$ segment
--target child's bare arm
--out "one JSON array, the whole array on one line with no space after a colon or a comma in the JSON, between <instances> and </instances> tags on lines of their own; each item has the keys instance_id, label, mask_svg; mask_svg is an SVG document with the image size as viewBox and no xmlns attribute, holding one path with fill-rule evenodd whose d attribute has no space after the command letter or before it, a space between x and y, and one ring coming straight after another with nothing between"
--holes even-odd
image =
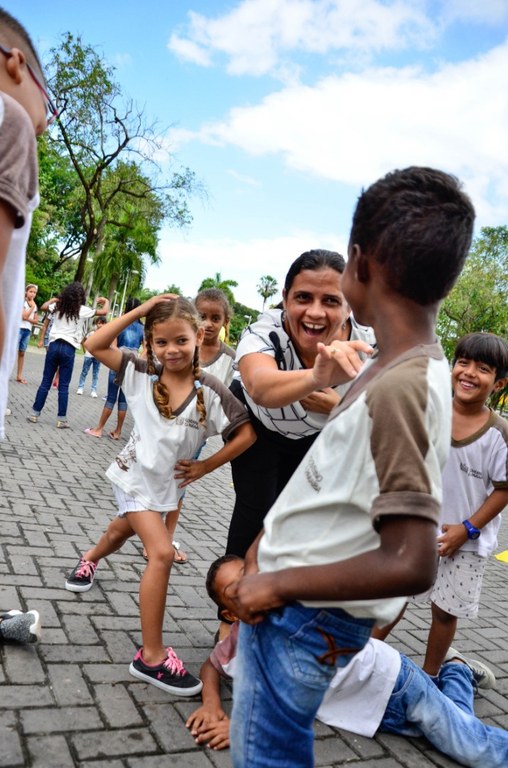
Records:
<instances>
[{"instance_id":1,"label":"child's bare arm","mask_svg":"<svg viewBox=\"0 0 508 768\"><path fill-rule=\"evenodd\" d=\"M224 445L221 449L203 461L188 459L178 461L175 466L175 478L183 480L179 485L181 488L211 472L241 454L255 442L256 438L256 434L250 422L245 422L236 428L233 435Z\"/></svg>"},{"instance_id":2,"label":"child's bare arm","mask_svg":"<svg viewBox=\"0 0 508 768\"><path fill-rule=\"evenodd\" d=\"M325 565L298 567L246 576L238 582L236 590L236 612L240 619L252 624L263 620L265 612L295 600L364 600L417 594L429 588L434 579L436 567L436 554L435 550L436 526L429 518L395 516L384 516L380 524L380 547L346 560Z\"/></svg>"},{"instance_id":3,"label":"child's bare arm","mask_svg":"<svg viewBox=\"0 0 508 768\"><path fill-rule=\"evenodd\" d=\"M203 705L191 714L186 723L186 727L190 729L192 735L196 736L205 723L217 722L227 717L222 707L220 692L220 677L219 673L212 664L209 658L203 664L200 671L200 678L203 682L203 686L201 694Z\"/></svg>"},{"instance_id":4,"label":"child's bare arm","mask_svg":"<svg viewBox=\"0 0 508 768\"><path fill-rule=\"evenodd\" d=\"M484 526L496 517L508 504L508 489L494 489L484 502L472 516L468 518L470 523L475 527L481 530ZM438 551L441 556L452 556L468 539L466 528L462 523L451 525L445 523L442 526L443 533L437 538L438 546Z\"/></svg>"}]
</instances>

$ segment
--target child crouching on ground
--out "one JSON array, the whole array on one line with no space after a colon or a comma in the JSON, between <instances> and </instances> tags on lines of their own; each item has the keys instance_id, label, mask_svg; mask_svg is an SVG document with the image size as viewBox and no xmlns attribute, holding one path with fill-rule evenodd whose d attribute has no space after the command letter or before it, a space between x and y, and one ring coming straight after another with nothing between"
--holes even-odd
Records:
<instances>
[{"instance_id":1,"label":"child crouching on ground","mask_svg":"<svg viewBox=\"0 0 508 768\"><path fill-rule=\"evenodd\" d=\"M371 639L347 666L337 671L317 712L317 719L327 724L364 736L373 737L378 730L410 737L424 736L440 751L464 765L479 768L502 768L508 764L508 732L485 725L474 715L473 702L476 674L473 668L482 663L457 657L444 665L436 683L408 658L385 643ZM236 652L239 624L235 612L235 603L232 596L235 584L244 574L244 560L234 555L225 555L211 564L206 581L207 592L227 620L235 622L228 637L217 644L201 669L203 705L189 717L186 724L197 743L218 750L228 748L230 721L222 706L220 690L221 678L233 678L235 673Z\"/></svg>"}]
</instances>

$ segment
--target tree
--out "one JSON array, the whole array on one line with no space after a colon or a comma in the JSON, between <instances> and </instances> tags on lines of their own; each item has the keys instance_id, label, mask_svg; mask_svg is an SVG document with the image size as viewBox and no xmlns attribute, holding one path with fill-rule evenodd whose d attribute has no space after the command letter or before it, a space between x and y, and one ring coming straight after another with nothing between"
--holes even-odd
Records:
<instances>
[{"instance_id":1,"label":"tree","mask_svg":"<svg viewBox=\"0 0 508 768\"><path fill-rule=\"evenodd\" d=\"M233 313L229 328L229 339L234 343L238 342L245 327L256 320L258 316L258 311L240 303L236 302L232 305Z\"/></svg>"},{"instance_id":2,"label":"tree","mask_svg":"<svg viewBox=\"0 0 508 768\"><path fill-rule=\"evenodd\" d=\"M198 290L198 292L208 288L216 288L222 290L226 296L231 307L233 307L235 300L234 295L231 289L238 286L237 282L233 280L223 279L220 273L216 273L213 278L207 278L203 280Z\"/></svg>"},{"instance_id":3,"label":"tree","mask_svg":"<svg viewBox=\"0 0 508 768\"><path fill-rule=\"evenodd\" d=\"M479 237L475 239L463 270L456 284L442 305L438 318L437 329L447 357L452 359L457 340L467 333L487 331L506 338L508 334L508 226L482 228Z\"/></svg>"},{"instance_id":4,"label":"tree","mask_svg":"<svg viewBox=\"0 0 508 768\"><path fill-rule=\"evenodd\" d=\"M59 48L52 49L52 58L47 68L50 90L64 107L57 121L58 129L51 132L50 137L57 153L68 158L78 181L79 194L74 196L71 220L79 219L79 227L67 226L59 254L60 265L70 260L77 260L75 279L83 280L88 257L94 259L104 249L115 227L130 229L135 226L135 219L148 214L155 207L154 214L147 219L156 233L163 220L177 226L189 224L191 220L187 200L196 187L194 174L188 169L172 172L169 179L161 178L161 170L154 158L162 148L162 140L156 134L154 126L146 123L144 116L132 103L122 99L119 86L114 79L114 71L92 47L83 43L81 37L66 33ZM138 210L139 216L133 218L133 212Z\"/></svg>"},{"instance_id":5,"label":"tree","mask_svg":"<svg viewBox=\"0 0 508 768\"><path fill-rule=\"evenodd\" d=\"M263 304L262 308L264 312L264 310L266 301L271 297L277 293L278 287L277 280L273 277L269 275L265 275L260 278L260 281L257 287L257 291L263 299Z\"/></svg>"}]
</instances>

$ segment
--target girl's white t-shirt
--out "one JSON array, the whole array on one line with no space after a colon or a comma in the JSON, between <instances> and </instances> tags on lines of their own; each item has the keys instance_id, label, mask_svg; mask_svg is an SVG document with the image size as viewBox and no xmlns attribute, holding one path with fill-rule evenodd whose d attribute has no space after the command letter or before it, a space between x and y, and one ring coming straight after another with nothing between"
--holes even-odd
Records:
<instances>
[{"instance_id":1,"label":"girl's white t-shirt","mask_svg":"<svg viewBox=\"0 0 508 768\"><path fill-rule=\"evenodd\" d=\"M58 340L66 341L77 349L81 346L81 342L86 334L85 330L88 320L95 315L95 309L82 305L80 308L79 318L70 320L63 316L61 317L58 312L58 304L52 304L49 308L52 313L54 318L49 337L49 343Z\"/></svg>"},{"instance_id":2,"label":"girl's white t-shirt","mask_svg":"<svg viewBox=\"0 0 508 768\"><path fill-rule=\"evenodd\" d=\"M21 320L20 325L21 329L31 330L32 324L29 319ZM37 307L35 304L29 316L31 319L37 312ZM30 306L25 299L23 307L23 311L26 311Z\"/></svg>"},{"instance_id":3,"label":"girl's white t-shirt","mask_svg":"<svg viewBox=\"0 0 508 768\"><path fill-rule=\"evenodd\" d=\"M174 418L165 419L157 408L153 398L153 377L146 373L147 362L132 352L124 352L122 366L115 380L123 389L135 423L128 442L106 472L107 477L125 492L143 504L146 509L162 512L175 510L186 489L177 487L181 481L174 478L174 466L179 459L192 459L208 437L220 434L224 440L241 424L249 421L248 413L240 401L215 377L206 373L201 373L200 378L206 410L206 424L200 424L196 403L196 389L192 390L187 399L174 413Z\"/></svg>"}]
</instances>

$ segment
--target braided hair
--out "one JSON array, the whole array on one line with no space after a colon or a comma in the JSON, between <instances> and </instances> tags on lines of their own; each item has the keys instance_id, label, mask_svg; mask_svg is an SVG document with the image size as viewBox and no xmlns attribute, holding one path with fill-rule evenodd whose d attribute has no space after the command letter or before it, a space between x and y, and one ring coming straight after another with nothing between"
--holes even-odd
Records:
<instances>
[{"instance_id":1,"label":"braided hair","mask_svg":"<svg viewBox=\"0 0 508 768\"><path fill-rule=\"evenodd\" d=\"M196 333L202 325L196 309L192 303L183 297L159 302L147 313L145 321L145 342L147 357L147 373L155 378L153 389L154 403L164 418L170 419L174 417L169 401L170 395L168 388L160 379L160 364L152 348L153 327L157 324L172 319L180 319L186 321ZM199 423L203 425L206 420L206 412L203 391L200 381L199 347L196 346L192 364L192 369L197 395L196 406L199 416Z\"/></svg>"}]
</instances>

